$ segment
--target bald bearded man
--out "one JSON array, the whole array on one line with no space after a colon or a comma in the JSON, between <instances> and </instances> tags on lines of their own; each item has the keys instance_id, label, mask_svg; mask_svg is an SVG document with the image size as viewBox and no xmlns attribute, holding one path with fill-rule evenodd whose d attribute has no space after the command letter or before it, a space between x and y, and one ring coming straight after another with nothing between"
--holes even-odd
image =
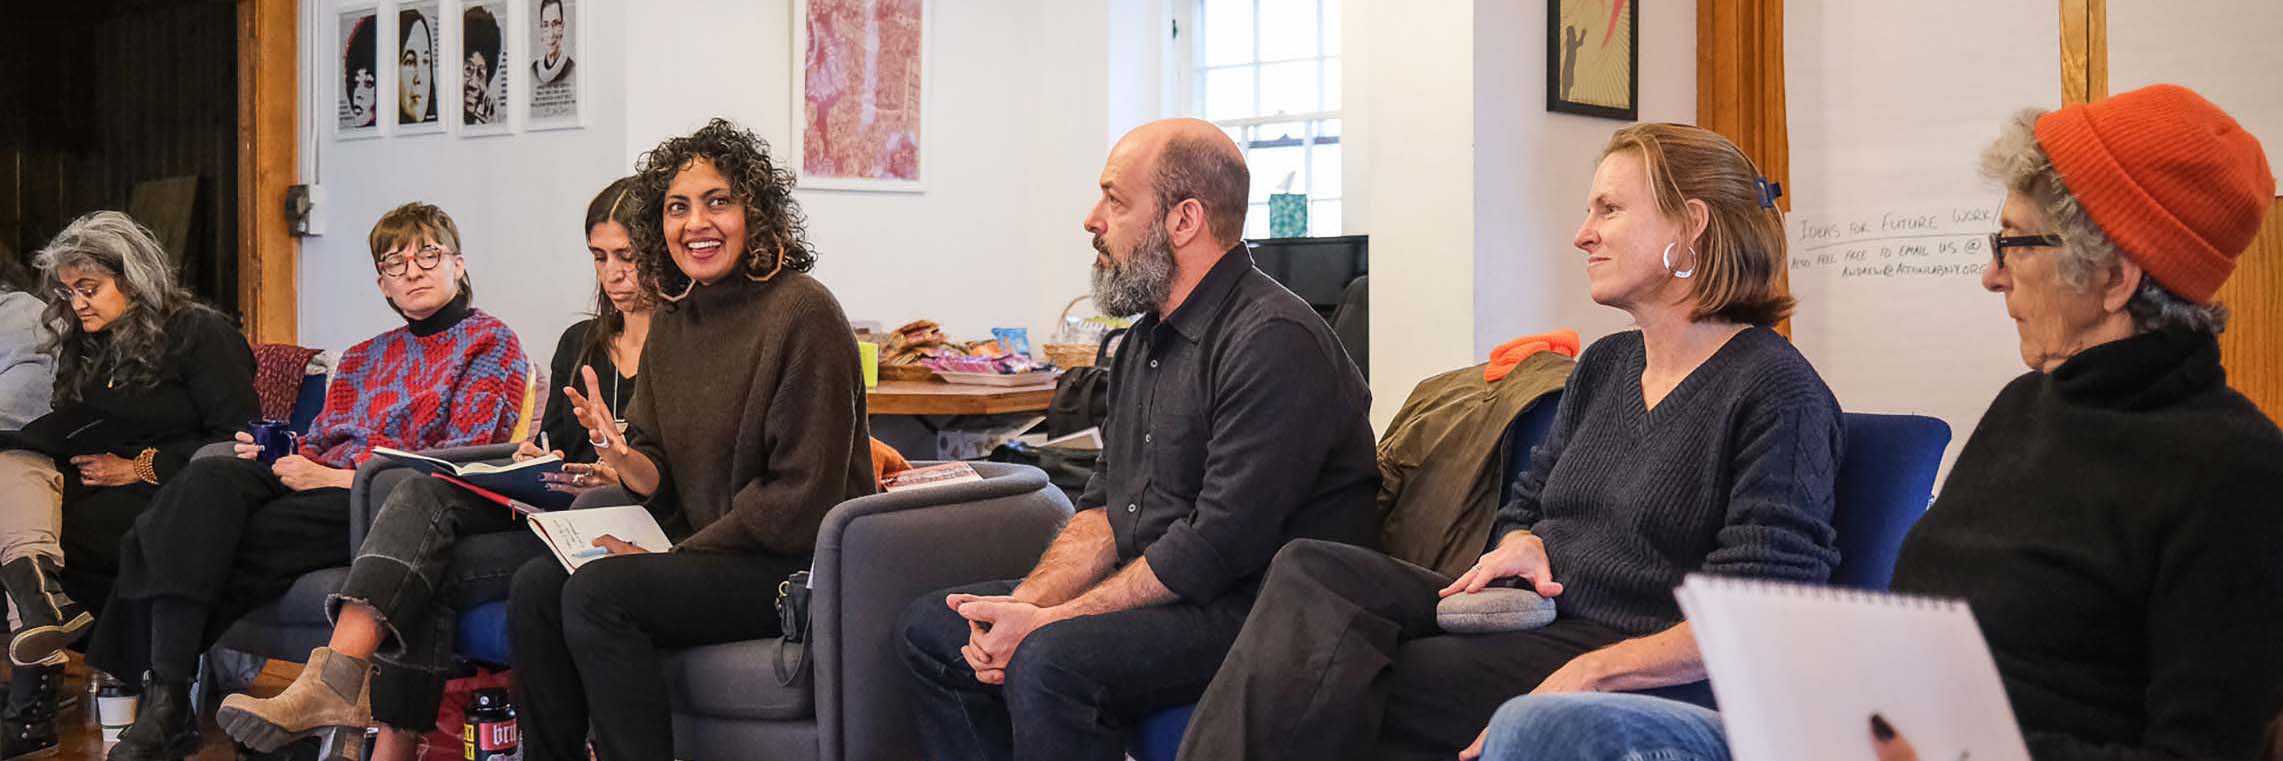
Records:
<instances>
[{"instance_id":1,"label":"bald bearded man","mask_svg":"<svg viewBox=\"0 0 2283 761\"><path fill-rule=\"evenodd\" d=\"M1105 450L1072 518L1026 578L973 585L922 596L902 616L905 657L917 680L914 703L929 759L1122 759L1125 735L1135 720L1157 709L1192 702L1203 692L1240 629L1269 561L1288 540L1307 537L1372 546L1378 534L1374 500L1378 484L1366 383L1326 324L1308 305L1257 269L1241 239L1250 180L1241 152L1220 129L1187 118L1144 124L1118 141L1100 178L1100 198L1083 222L1095 247L1093 297L1105 314L1140 315L1112 366Z\"/></svg>"}]
</instances>

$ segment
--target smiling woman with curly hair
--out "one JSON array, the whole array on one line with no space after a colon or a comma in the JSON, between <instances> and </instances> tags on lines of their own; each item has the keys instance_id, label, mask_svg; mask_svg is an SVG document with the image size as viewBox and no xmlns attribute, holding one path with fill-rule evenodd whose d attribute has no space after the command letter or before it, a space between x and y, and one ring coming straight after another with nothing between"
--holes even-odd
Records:
<instances>
[{"instance_id":1,"label":"smiling woman with curly hair","mask_svg":"<svg viewBox=\"0 0 2283 761\"><path fill-rule=\"evenodd\" d=\"M688 294L694 279L705 280L704 275L680 268L680 255L669 256L670 247L664 237L674 225L665 223L670 186L693 161L704 161L727 185L730 199L741 201L742 256L715 257L716 250L702 249L693 260L705 273L726 274L732 263L741 263L745 276L765 281L784 269L805 274L814 267L816 255L806 239L805 218L791 194L794 184L793 172L771 159L764 141L726 120L716 119L689 136L669 139L647 154L640 172L634 179L639 222L629 231L636 253L638 271L644 287L671 303Z\"/></svg>"},{"instance_id":2,"label":"smiling woman with curly hair","mask_svg":"<svg viewBox=\"0 0 2283 761\"><path fill-rule=\"evenodd\" d=\"M643 288L660 298L625 418L611 410L590 367L564 391L604 464L650 509L675 545L672 553L654 553L605 536L612 554L567 573L552 556L530 561L516 575L511 596L510 629L525 757L537 761L585 758L590 725L601 758L670 758L673 743L658 649L778 636L780 627L763 592L809 564L823 514L839 502L874 491L864 397L856 349L837 299L807 272L814 262L788 172L773 160L762 140L728 122L717 119L691 135L669 139L643 157L635 179L636 212L628 225Z\"/></svg>"}]
</instances>

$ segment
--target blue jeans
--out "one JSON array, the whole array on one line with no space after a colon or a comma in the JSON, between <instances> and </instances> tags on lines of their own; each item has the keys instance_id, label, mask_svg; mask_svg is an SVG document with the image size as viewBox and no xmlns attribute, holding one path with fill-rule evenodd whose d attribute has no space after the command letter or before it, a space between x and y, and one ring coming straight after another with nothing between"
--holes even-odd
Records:
<instances>
[{"instance_id":1,"label":"blue jeans","mask_svg":"<svg viewBox=\"0 0 2283 761\"><path fill-rule=\"evenodd\" d=\"M1482 760L1491 761L1726 761L1730 758L1717 712L1681 701L1632 694L1582 693L1517 697L1503 704L1490 723Z\"/></svg>"}]
</instances>

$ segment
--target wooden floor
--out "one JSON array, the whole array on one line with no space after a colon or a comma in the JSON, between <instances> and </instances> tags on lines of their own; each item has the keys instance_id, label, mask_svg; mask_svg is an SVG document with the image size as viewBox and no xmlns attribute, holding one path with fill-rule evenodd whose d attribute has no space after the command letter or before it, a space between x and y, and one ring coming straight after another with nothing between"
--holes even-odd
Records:
<instances>
[{"instance_id":1,"label":"wooden floor","mask_svg":"<svg viewBox=\"0 0 2283 761\"><path fill-rule=\"evenodd\" d=\"M66 670L64 689L78 697L78 704L65 709L58 721L61 738L60 752L50 758L68 761L98 761L105 757L105 750L87 691L87 669L81 660L74 656ZM283 690L298 672L299 664L271 661L248 692L261 696L273 695ZM232 742L209 721L205 727L203 748L194 758L198 761L232 761L236 757Z\"/></svg>"}]
</instances>

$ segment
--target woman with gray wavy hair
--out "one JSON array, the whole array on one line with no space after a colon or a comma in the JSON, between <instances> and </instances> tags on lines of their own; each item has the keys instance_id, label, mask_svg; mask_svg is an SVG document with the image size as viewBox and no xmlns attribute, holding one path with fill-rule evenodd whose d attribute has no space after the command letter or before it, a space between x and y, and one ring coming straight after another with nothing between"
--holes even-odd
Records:
<instances>
[{"instance_id":1,"label":"woman with gray wavy hair","mask_svg":"<svg viewBox=\"0 0 2283 761\"><path fill-rule=\"evenodd\" d=\"M1969 438L1937 499L1905 539L1893 576L1896 591L1967 600L1990 648L2028 748L2036 759L2250 758L2260 755L2262 730L2283 708L2283 564L2275 550L2283 541L2283 431L2225 382L2217 339L2227 314L2213 298L2259 229L2277 187L2258 141L2220 109L2184 87L2157 84L2094 103L2019 114L1984 155L1983 172L2008 190L1983 287L2002 295L2029 371L2002 390ZM1484 758L1507 759L1728 758L1719 717L1709 710L1642 695L1532 695L1507 703L1491 723ZM1882 761L1917 758L1906 738L1914 729L1873 715L1859 729Z\"/></svg>"},{"instance_id":2,"label":"woman with gray wavy hair","mask_svg":"<svg viewBox=\"0 0 2283 761\"><path fill-rule=\"evenodd\" d=\"M259 415L252 351L227 316L200 304L176 283L167 255L148 230L124 214L102 210L68 224L34 259L50 298L45 315L51 333L42 349L54 359L53 409L19 429L0 433L0 579L10 604L9 658L17 665L0 722L0 758L12 758L54 747L57 685L64 660L61 650L89 629L94 615L75 600L103 600L118 566L119 540L159 490L203 444L228 439L239 426Z\"/></svg>"}]
</instances>

